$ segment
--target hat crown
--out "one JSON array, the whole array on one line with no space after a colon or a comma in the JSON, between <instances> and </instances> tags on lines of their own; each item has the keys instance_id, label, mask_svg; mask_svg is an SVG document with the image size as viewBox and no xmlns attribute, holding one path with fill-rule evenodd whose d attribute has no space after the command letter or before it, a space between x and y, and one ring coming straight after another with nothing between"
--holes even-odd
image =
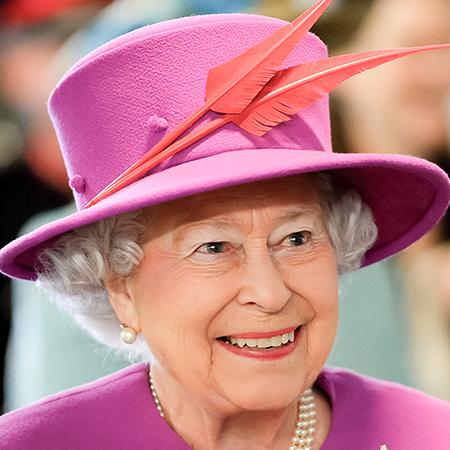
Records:
<instances>
[{"instance_id":1,"label":"hat crown","mask_svg":"<svg viewBox=\"0 0 450 450\"><path fill-rule=\"evenodd\" d=\"M50 97L49 108L63 153L70 180L76 179L75 200L80 208L151 148L167 133L204 103L207 77L210 69L233 58L270 35L287 22L267 17L241 14L224 14L184 18L144 27L102 46L73 67L61 81ZM235 150L282 149L331 151L328 99L325 97L294 116L292 120L276 127L263 137L253 136L231 123L199 141L156 167L154 173L185 162ZM327 57L326 46L314 35L309 33L283 63L282 68ZM199 127L217 117L217 113L209 112L194 127Z\"/></svg>"}]
</instances>

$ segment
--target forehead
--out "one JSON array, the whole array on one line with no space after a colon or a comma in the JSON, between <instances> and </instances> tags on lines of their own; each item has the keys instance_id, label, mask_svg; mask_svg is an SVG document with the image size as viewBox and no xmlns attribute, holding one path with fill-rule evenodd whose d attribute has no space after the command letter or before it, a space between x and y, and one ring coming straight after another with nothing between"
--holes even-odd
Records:
<instances>
[{"instance_id":1,"label":"forehead","mask_svg":"<svg viewBox=\"0 0 450 450\"><path fill-rule=\"evenodd\" d=\"M153 210L156 226L163 224L172 228L176 228L183 225L217 217L226 218L232 216L237 217L250 211L261 210L282 215L288 215L296 211L301 210L316 212L321 212L319 190L316 179L312 176L307 174L286 177L237 186L200 194L159 205Z\"/></svg>"}]
</instances>

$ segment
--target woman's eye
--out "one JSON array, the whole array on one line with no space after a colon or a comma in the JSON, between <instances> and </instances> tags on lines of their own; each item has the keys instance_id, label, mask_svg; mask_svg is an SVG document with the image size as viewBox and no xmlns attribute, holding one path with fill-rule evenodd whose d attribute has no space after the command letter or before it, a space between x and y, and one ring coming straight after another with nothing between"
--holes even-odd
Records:
<instances>
[{"instance_id":1,"label":"woman's eye","mask_svg":"<svg viewBox=\"0 0 450 450\"><path fill-rule=\"evenodd\" d=\"M199 249L198 249L201 253L214 254L222 253L224 251L225 247L225 242L208 242L210 243L206 243L199 247Z\"/></svg>"},{"instance_id":2,"label":"woman's eye","mask_svg":"<svg viewBox=\"0 0 450 450\"><path fill-rule=\"evenodd\" d=\"M306 231L301 231L290 234L284 240L287 241L288 245L295 246L301 246L307 244L309 241L311 236L310 232Z\"/></svg>"}]
</instances>

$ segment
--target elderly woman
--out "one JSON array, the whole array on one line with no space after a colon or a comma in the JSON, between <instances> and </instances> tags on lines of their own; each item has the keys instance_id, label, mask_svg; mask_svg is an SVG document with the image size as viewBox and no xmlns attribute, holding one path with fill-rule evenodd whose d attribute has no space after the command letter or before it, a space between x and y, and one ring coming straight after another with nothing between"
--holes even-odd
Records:
<instances>
[{"instance_id":1,"label":"elderly woman","mask_svg":"<svg viewBox=\"0 0 450 450\"><path fill-rule=\"evenodd\" d=\"M11 449L315 449L448 450L450 409L447 404L410 389L323 366L333 344L338 317L338 275L386 258L418 239L438 221L449 203L449 180L434 164L408 156L367 154L335 154L331 150L327 93L351 75L420 49L381 52L328 59L324 44L307 31L331 1L321 0L290 24L266 17L239 15L191 17L142 28L108 43L79 62L67 73L50 97L50 110L64 155L79 211L16 240L0 252L0 269L9 276L38 280L86 329L104 343L144 361L98 381L56 395L0 418L0 448Z\"/></svg>"}]
</instances>

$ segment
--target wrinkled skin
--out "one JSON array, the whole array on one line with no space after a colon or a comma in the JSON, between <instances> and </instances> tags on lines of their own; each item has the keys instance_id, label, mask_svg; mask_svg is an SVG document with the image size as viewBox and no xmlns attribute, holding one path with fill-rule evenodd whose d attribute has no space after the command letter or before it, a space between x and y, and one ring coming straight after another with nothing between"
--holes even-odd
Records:
<instances>
[{"instance_id":1,"label":"wrinkled skin","mask_svg":"<svg viewBox=\"0 0 450 450\"><path fill-rule=\"evenodd\" d=\"M328 238L315 180L307 174L225 189L163 204L150 210L149 225L144 245L145 258L135 274L123 282L110 284L111 301L121 321L142 332L155 358L152 373L166 415L178 433L196 448L287 448L294 428L296 403L300 394L314 382L329 353L335 336L338 314L338 282L334 250ZM303 327L294 351L283 358L271 361L248 358L228 352L218 341L218 337L241 333L279 330L294 325ZM326 400L317 395L320 419L319 436L325 436L330 413Z\"/></svg>"}]
</instances>

